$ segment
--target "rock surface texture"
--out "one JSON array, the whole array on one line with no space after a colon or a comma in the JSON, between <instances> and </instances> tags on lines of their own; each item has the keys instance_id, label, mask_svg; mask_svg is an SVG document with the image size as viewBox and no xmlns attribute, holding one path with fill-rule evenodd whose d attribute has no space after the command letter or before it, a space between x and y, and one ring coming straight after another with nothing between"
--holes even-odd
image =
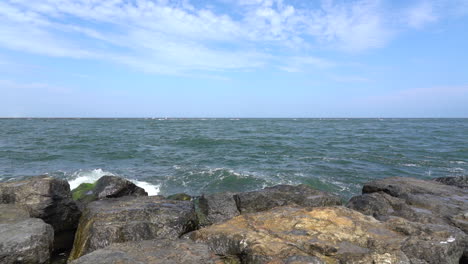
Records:
<instances>
[{"instance_id":1,"label":"rock surface texture","mask_svg":"<svg viewBox=\"0 0 468 264\"><path fill-rule=\"evenodd\" d=\"M241 214L265 211L276 207L283 206L312 207L324 206L341 205L341 198L332 194L316 190L306 185L300 185L296 186L288 185L277 185L279 186L269 187L260 190L242 193L235 193L227 192L203 195L194 201L198 217L199 217L201 226L207 226L216 223L222 222Z\"/></svg>"},{"instance_id":2,"label":"rock surface texture","mask_svg":"<svg viewBox=\"0 0 468 264\"><path fill-rule=\"evenodd\" d=\"M306 185L290 186L292 185L277 185L277 186L265 188L261 190L235 194L234 198L240 213L248 213L264 211L279 206L296 205L302 207L313 207L324 206L341 205L341 200L338 196L314 189Z\"/></svg>"},{"instance_id":3,"label":"rock surface texture","mask_svg":"<svg viewBox=\"0 0 468 264\"><path fill-rule=\"evenodd\" d=\"M76 229L78 222L81 213L76 204L72 199L69 185L67 181L46 176L39 176L21 181L0 183L0 204L15 204L27 210L31 217L40 218L52 226L56 232Z\"/></svg>"},{"instance_id":4,"label":"rock surface texture","mask_svg":"<svg viewBox=\"0 0 468 264\"><path fill-rule=\"evenodd\" d=\"M190 238L196 241L207 243L216 254L227 256L236 256L243 263L409 263L409 259L401 249L406 237L400 233L391 230L381 223L373 218L343 207L324 207L308 209L304 208L280 207L264 212L241 215L226 222L201 229L190 234Z\"/></svg>"},{"instance_id":5,"label":"rock surface texture","mask_svg":"<svg viewBox=\"0 0 468 264\"><path fill-rule=\"evenodd\" d=\"M89 204L83 213L75 237L74 245L69 259L75 259L95 250L102 248L114 243L133 241L148 240L158 238L170 238L175 239L186 233L195 229L197 225L197 220L192 202L184 201L166 200L161 196L139 197L126 196L126 197L96 201Z\"/></svg>"},{"instance_id":6,"label":"rock surface texture","mask_svg":"<svg viewBox=\"0 0 468 264\"><path fill-rule=\"evenodd\" d=\"M448 185L456 186L460 188L468 189L468 176L460 176L458 177L442 177L434 179L435 181Z\"/></svg>"},{"instance_id":7,"label":"rock surface texture","mask_svg":"<svg viewBox=\"0 0 468 264\"><path fill-rule=\"evenodd\" d=\"M185 240L163 240L150 240L135 242L119 243L111 245L103 249L97 250L69 263L72 264L87 264L91 263L108 264L133 264L137 263L152 264L194 264L225 264L220 258L210 251L206 245L200 244Z\"/></svg>"},{"instance_id":8,"label":"rock surface texture","mask_svg":"<svg viewBox=\"0 0 468 264\"><path fill-rule=\"evenodd\" d=\"M397 216L411 221L394 228L401 230L412 238L407 243L422 235L428 243L414 243L406 248L412 250L418 260L427 262L412 262L417 263L457 263L463 254L465 259L468 255L468 202L468 190L458 187L440 183L436 181L428 181L410 178L394 177L373 181L364 185L362 195L354 197L348 203L348 207L391 224ZM446 241L441 241L440 234L450 234ZM464 254L460 252L460 248L465 250ZM452 182L459 182L457 179ZM440 259L436 260L439 254ZM440 241L434 243L430 241Z\"/></svg>"},{"instance_id":9,"label":"rock surface texture","mask_svg":"<svg viewBox=\"0 0 468 264\"><path fill-rule=\"evenodd\" d=\"M21 263L36 264L48 263L52 249L54 233L53 228L40 219L29 217L29 213L25 210L14 205L8 204L0 204L0 263L5 264L17 264Z\"/></svg>"}]
</instances>

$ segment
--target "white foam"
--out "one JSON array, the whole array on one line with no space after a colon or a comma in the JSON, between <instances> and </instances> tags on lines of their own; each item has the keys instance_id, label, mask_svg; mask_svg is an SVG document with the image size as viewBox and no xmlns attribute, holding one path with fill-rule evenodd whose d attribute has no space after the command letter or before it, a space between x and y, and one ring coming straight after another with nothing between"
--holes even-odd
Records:
<instances>
[{"instance_id":1,"label":"white foam","mask_svg":"<svg viewBox=\"0 0 468 264\"><path fill-rule=\"evenodd\" d=\"M147 182L134 180L129 180L139 187L143 188L148 194L150 196L158 195L160 191L160 185L154 185Z\"/></svg>"},{"instance_id":2,"label":"white foam","mask_svg":"<svg viewBox=\"0 0 468 264\"><path fill-rule=\"evenodd\" d=\"M114 174L110 172L104 171L102 169L98 168L99 169L94 169L90 171L83 171L81 170L72 174L73 178L74 179L70 180L69 179L70 189L73 189L72 190L78 187L80 184L85 183L93 183L103 176L109 175L114 176L116 176Z\"/></svg>"},{"instance_id":3,"label":"white foam","mask_svg":"<svg viewBox=\"0 0 468 264\"><path fill-rule=\"evenodd\" d=\"M98 168L90 171L85 171L81 170L72 174L73 179L69 180L70 188L72 190L76 188L83 183L94 183L102 177L108 175L113 176L117 176L110 172ZM151 196L159 194L160 190L160 185L154 185L150 183L142 181L134 180L129 180L136 185L142 188Z\"/></svg>"}]
</instances>

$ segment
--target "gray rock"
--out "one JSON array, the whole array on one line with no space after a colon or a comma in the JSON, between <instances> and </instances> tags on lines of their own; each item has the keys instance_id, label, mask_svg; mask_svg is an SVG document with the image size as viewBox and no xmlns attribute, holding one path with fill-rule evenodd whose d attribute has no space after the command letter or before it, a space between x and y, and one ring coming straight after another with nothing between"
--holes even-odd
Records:
<instances>
[{"instance_id":1,"label":"gray rock","mask_svg":"<svg viewBox=\"0 0 468 264\"><path fill-rule=\"evenodd\" d=\"M37 264L48 263L52 251L54 232L52 227L41 219L33 218L29 218L29 212L14 205L4 204L0 204L0 263L5 264L22 264L20 263Z\"/></svg>"},{"instance_id":2,"label":"gray rock","mask_svg":"<svg viewBox=\"0 0 468 264\"><path fill-rule=\"evenodd\" d=\"M428 181L411 178L393 177L371 182L364 185L363 190L363 195L373 193L382 192L399 199L400 204L410 206L412 211L416 216L407 218L410 220L423 223L427 222L432 223L444 223L452 225L456 225L452 218L468 212L468 190L452 186L446 185L433 181ZM393 215L400 216L401 211L399 207L394 207L394 210L387 213L389 215ZM363 207L355 207L352 203L348 207L361 211ZM360 199L367 199L365 196Z\"/></svg>"},{"instance_id":3,"label":"gray rock","mask_svg":"<svg viewBox=\"0 0 468 264\"><path fill-rule=\"evenodd\" d=\"M56 232L66 230L72 230L76 228L81 213L76 204L72 199L69 185L67 181L46 176L37 176L22 181L8 182L0 183L0 204L16 204L26 209L29 213L31 217L39 218L43 219L46 223L51 224Z\"/></svg>"},{"instance_id":4,"label":"gray rock","mask_svg":"<svg viewBox=\"0 0 468 264\"><path fill-rule=\"evenodd\" d=\"M468 189L468 176L458 176L456 177L441 177L434 179L435 181L448 185L456 186L460 188Z\"/></svg>"},{"instance_id":5,"label":"gray rock","mask_svg":"<svg viewBox=\"0 0 468 264\"><path fill-rule=\"evenodd\" d=\"M126 196L146 196L148 195L144 189L137 186L133 183L125 179L115 176L104 176L94 183L84 183L80 185L76 188L72 190L72 195L74 200L76 200L81 210L84 210L87 204L93 201L108 198L116 198Z\"/></svg>"},{"instance_id":6,"label":"gray rock","mask_svg":"<svg viewBox=\"0 0 468 264\"><path fill-rule=\"evenodd\" d=\"M194 263L201 264L219 264L223 263L220 258L211 252L205 244L199 244L185 240L168 240L163 239L159 240L150 240L135 242L119 243L111 245L103 249L96 250L73 261L69 264L86 264L90 263L109 264L133 264L137 263L152 264L190 264Z\"/></svg>"},{"instance_id":7,"label":"gray rock","mask_svg":"<svg viewBox=\"0 0 468 264\"><path fill-rule=\"evenodd\" d=\"M457 228L444 224L440 225L434 224L424 224L408 221L406 219L393 217L384 223L388 228L407 236L408 237L401 246L402 250L412 263L432 263L436 264L441 263L449 263L458 264L468 243L468 236L463 232Z\"/></svg>"},{"instance_id":8,"label":"gray rock","mask_svg":"<svg viewBox=\"0 0 468 264\"><path fill-rule=\"evenodd\" d=\"M109 198L114 198L126 196L130 195L135 196L148 196L147 192L142 188L137 186L133 183L125 179L119 177L113 176L103 176L97 181L95 191L98 199Z\"/></svg>"},{"instance_id":9,"label":"gray rock","mask_svg":"<svg viewBox=\"0 0 468 264\"><path fill-rule=\"evenodd\" d=\"M329 193L316 190L306 185L302 184L297 186L285 185L278 185L273 187L269 187L261 190L236 194L234 197L238 208L242 214L247 213L264 211L275 207L288 205L289 206L294 205L302 207L315 207L324 206L341 205L341 200L339 197Z\"/></svg>"},{"instance_id":10,"label":"gray rock","mask_svg":"<svg viewBox=\"0 0 468 264\"><path fill-rule=\"evenodd\" d=\"M405 227L400 226L396 229L406 230L410 238L406 246L408 255L412 257L413 263L442 263L458 263L459 259L468 257L468 247L466 234L468 230L468 190L461 188L440 183L436 181L429 181L411 178L393 177L370 182L364 185L363 194L352 198L347 205L350 208L375 217L383 221L390 221L395 217L401 217L410 221ZM460 247L464 248L465 253L460 254ZM427 232L425 236L418 238L423 232ZM445 240L437 237L443 234ZM450 237L456 240L449 243ZM464 232L464 237L460 235L460 231Z\"/></svg>"},{"instance_id":11,"label":"gray rock","mask_svg":"<svg viewBox=\"0 0 468 264\"><path fill-rule=\"evenodd\" d=\"M196 211L199 221L200 226L207 226L216 223L222 222L232 218L240 214L235 201L234 197L235 193L224 192L222 193L217 193L208 195L204 195L194 200L195 207Z\"/></svg>"},{"instance_id":12,"label":"gray rock","mask_svg":"<svg viewBox=\"0 0 468 264\"><path fill-rule=\"evenodd\" d=\"M73 249L70 256L71 260L78 258L88 253L98 249L103 248L111 244L132 241L148 240L158 238L176 238L190 231L194 230L197 226L197 220L192 202L184 201L167 200L161 196L139 197L126 196L126 197L96 201L89 204L83 213L75 238Z\"/></svg>"}]
</instances>

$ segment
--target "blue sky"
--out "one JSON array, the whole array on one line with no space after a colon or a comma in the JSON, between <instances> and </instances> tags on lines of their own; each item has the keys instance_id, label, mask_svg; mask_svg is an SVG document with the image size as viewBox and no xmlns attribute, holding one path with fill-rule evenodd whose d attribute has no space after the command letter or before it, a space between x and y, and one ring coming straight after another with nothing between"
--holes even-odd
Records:
<instances>
[{"instance_id":1,"label":"blue sky","mask_svg":"<svg viewBox=\"0 0 468 264\"><path fill-rule=\"evenodd\" d=\"M468 117L468 0L429 0L407 1L377 0L347 1L251 0L176 1L164 0L1 0L0 5L0 116L7 117L380 117Z\"/></svg>"}]
</instances>

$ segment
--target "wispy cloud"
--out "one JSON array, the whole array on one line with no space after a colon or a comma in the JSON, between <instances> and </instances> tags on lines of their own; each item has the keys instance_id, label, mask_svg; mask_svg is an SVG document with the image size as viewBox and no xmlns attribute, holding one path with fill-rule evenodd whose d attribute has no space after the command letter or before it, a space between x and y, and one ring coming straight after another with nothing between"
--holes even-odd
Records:
<instances>
[{"instance_id":1,"label":"wispy cloud","mask_svg":"<svg viewBox=\"0 0 468 264\"><path fill-rule=\"evenodd\" d=\"M254 69L275 64L278 68L291 72L302 71L308 67L330 67L337 62L311 55L319 46L349 52L361 51L384 46L395 35L394 15L384 8L384 1L372 0L340 1L325 0L317 7L305 5L298 6L282 0L244 0L238 1L224 0L216 3L229 7L230 12L186 0L173 1L165 0L108 1L88 0L46 0L40 1L18 0L6 0L0 3L0 47L47 56L100 60L115 62L145 71L166 74L178 74L199 71L217 72L221 71ZM433 2L423 1L394 12L404 17L398 26L420 28L429 23L437 21L441 14L435 14Z\"/></svg>"}]
</instances>

